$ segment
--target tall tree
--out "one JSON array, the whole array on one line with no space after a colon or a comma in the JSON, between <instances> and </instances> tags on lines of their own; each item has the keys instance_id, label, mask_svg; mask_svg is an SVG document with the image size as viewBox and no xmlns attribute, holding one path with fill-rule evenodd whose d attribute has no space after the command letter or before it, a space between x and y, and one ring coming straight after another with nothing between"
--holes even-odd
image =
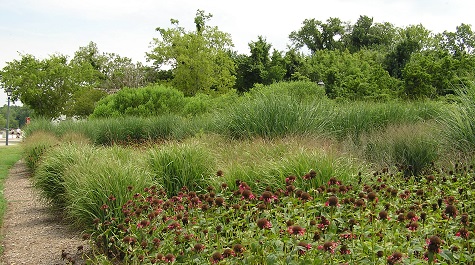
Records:
<instances>
[{"instance_id":1,"label":"tall tree","mask_svg":"<svg viewBox=\"0 0 475 265\"><path fill-rule=\"evenodd\" d=\"M171 67L173 74L172 84L187 95L193 95L199 92L207 93L224 92L233 87L236 78L231 74L234 72L234 65L229 53L233 44L229 34L219 31L217 27L208 26L207 21L213 16L210 14L205 14L203 10L198 10L195 19L196 31L187 31L182 27L179 26L179 21L171 18L171 23L175 28L164 29L160 27L156 29L160 34L162 38L154 38L152 42L154 47L151 52L147 53L147 58L158 68Z\"/></svg>"},{"instance_id":2,"label":"tall tree","mask_svg":"<svg viewBox=\"0 0 475 265\"><path fill-rule=\"evenodd\" d=\"M390 75L397 78L402 78L402 71L407 63L410 59L412 54L428 48L433 45L433 40L431 37L431 32L419 24L420 25L413 25L400 30L399 41L397 41L392 50L386 55L385 62L385 66Z\"/></svg>"},{"instance_id":3,"label":"tall tree","mask_svg":"<svg viewBox=\"0 0 475 265\"><path fill-rule=\"evenodd\" d=\"M475 34L472 30L470 25L464 24L462 23L461 25L456 27L456 32L444 31L441 35L441 45L454 56L459 58L467 54L473 55L475 52Z\"/></svg>"},{"instance_id":4,"label":"tall tree","mask_svg":"<svg viewBox=\"0 0 475 265\"><path fill-rule=\"evenodd\" d=\"M2 82L8 87L13 88L13 100L19 100L24 104L30 107L38 115L52 118L61 114L64 110L68 101L72 95L78 88L78 84L71 78L72 74L71 69L68 65L66 56L62 55L51 55L49 58L41 60L37 59L32 55L23 55L20 60L9 61L2 71Z\"/></svg>"},{"instance_id":5,"label":"tall tree","mask_svg":"<svg viewBox=\"0 0 475 265\"><path fill-rule=\"evenodd\" d=\"M147 82L145 75L146 71L144 66L139 63L133 63L131 59L127 57L122 57L114 53L101 53L94 42L90 42L87 46L81 47L76 51L74 56L70 63L76 78L82 82L83 86L100 89L110 93L121 89L125 87L137 87L145 85Z\"/></svg>"},{"instance_id":6,"label":"tall tree","mask_svg":"<svg viewBox=\"0 0 475 265\"><path fill-rule=\"evenodd\" d=\"M304 24L300 30L291 32L289 37L294 46L298 48L306 47L313 53L319 50L331 50L340 49L342 46L342 38L345 33L345 27L341 20L337 18L329 18L325 23L321 21L313 19L305 19L302 24Z\"/></svg>"},{"instance_id":7,"label":"tall tree","mask_svg":"<svg viewBox=\"0 0 475 265\"><path fill-rule=\"evenodd\" d=\"M392 43L396 35L396 28L392 24L388 23L374 23L372 18L365 16L360 16L356 23L350 27L349 32L345 36L346 47L352 52L356 52L364 48L369 49L382 49L387 50Z\"/></svg>"}]
</instances>

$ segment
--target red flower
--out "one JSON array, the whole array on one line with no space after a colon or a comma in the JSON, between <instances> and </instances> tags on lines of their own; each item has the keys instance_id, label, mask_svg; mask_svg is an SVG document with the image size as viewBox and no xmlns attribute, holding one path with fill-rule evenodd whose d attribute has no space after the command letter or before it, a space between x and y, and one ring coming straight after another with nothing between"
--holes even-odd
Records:
<instances>
[{"instance_id":1,"label":"red flower","mask_svg":"<svg viewBox=\"0 0 475 265\"><path fill-rule=\"evenodd\" d=\"M262 218L258 220L257 221L257 226L261 229L269 229L273 226L272 225L266 218Z\"/></svg>"},{"instance_id":2,"label":"red flower","mask_svg":"<svg viewBox=\"0 0 475 265\"><path fill-rule=\"evenodd\" d=\"M312 248L311 244L310 244L303 242L299 242L298 245L299 249L298 251L299 255L303 255L309 250Z\"/></svg>"},{"instance_id":3,"label":"red flower","mask_svg":"<svg viewBox=\"0 0 475 265\"><path fill-rule=\"evenodd\" d=\"M323 244L324 245L319 245L318 248L319 250L323 250L323 251L332 253L333 254L339 243L331 241L328 241Z\"/></svg>"},{"instance_id":4,"label":"red flower","mask_svg":"<svg viewBox=\"0 0 475 265\"><path fill-rule=\"evenodd\" d=\"M296 226L289 226L287 229L288 233L292 235L296 235L300 236L304 235L306 230L300 226L294 225Z\"/></svg>"}]
</instances>

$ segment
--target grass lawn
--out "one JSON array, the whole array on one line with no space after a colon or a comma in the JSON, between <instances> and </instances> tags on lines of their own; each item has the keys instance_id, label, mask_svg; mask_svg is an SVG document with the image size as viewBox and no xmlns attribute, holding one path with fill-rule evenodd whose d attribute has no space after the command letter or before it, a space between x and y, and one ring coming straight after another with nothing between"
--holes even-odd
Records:
<instances>
[{"instance_id":1,"label":"grass lawn","mask_svg":"<svg viewBox=\"0 0 475 265\"><path fill-rule=\"evenodd\" d=\"M0 224L4 223L3 222L3 217L6 206L6 202L3 195L4 182L8 174L9 170L21 157L22 149L21 145L10 145L8 146L0 146L0 191L1 189L0 198Z\"/></svg>"}]
</instances>

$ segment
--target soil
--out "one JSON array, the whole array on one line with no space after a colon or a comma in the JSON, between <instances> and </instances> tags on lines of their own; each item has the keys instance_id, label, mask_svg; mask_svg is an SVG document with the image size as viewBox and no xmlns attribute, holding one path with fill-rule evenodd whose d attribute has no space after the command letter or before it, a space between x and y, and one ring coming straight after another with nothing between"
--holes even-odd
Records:
<instances>
[{"instance_id":1,"label":"soil","mask_svg":"<svg viewBox=\"0 0 475 265\"><path fill-rule=\"evenodd\" d=\"M4 195L7 205L1 232L2 236L1 240L2 244L3 252L0 258L0 265L34 264L39 265L84 264L84 258L88 250L87 241L83 241L80 232L71 229L65 221L60 218L60 214L52 212L49 207L41 201L36 191L32 186L30 175L24 162L19 160L11 169L4 185Z\"/></svg>"}]
</instances>

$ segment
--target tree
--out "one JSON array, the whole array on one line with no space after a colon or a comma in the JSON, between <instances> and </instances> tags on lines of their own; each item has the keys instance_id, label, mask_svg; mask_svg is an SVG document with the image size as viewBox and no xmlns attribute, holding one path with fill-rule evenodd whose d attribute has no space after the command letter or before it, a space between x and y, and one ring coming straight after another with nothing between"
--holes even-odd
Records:
<instances>
[{"instance_id":1,"label":"tree","mask_svg":"<svg viewBox=\"0 0 475 265\"><path fill-rule=\"evenodd\" d=\"M122 57L114 53L101 53L94 42L90 42L87 46L81 47L76 51L74 56L70 63L76 78L82 83L82 86L92 88L97 88L110 93L121 89L125 87L139 87L144 85L147 83L145 67L139 63L134 64L130 58L126 57Z\"/></svg>"},{"instance_id":2,"label":"tree","mask_svg":"<svg viewBox=\"0 0 475 265\"><path fill-rule=\"evenodd\" d=\"M153 62L156 68L161 68L166 66L171 67L173 74L172 84L187 95L193 95L199 92L208 93L222 93L227 91L234 86L235 78L232 74L234 71L234 65L229 53L233 44L229 34L219 31L217 27L210 27L205 23L213 16L210 14L205 14L203 10L198 10L195 19L196 31L187 31L182 27L179 26L179 21L171 18L171 24L176 27L169 29L159 28L155 29L160 33L161 38L154 38L152 42L154 46L151 52L147 54L148 60Z\"/></svg>"},{"instance_id":3,"label":"tree","mask_svg":"<svg viewBox=\"0 0 475 265\"><path fill-rule=\"evenodd\" d=\"M396 35L396 31L393 25L389 23L373 23L373 18L366 16L360 16L356 23L352 26L350 32L346 36L346 40L348 49L352 52L356 52L364 48L368 49L389 48L393 40Z\"/></svg>"},{"instance_id":4,"label":"tree","mask_svg":"<svg viewBox=\"0 0 475 265\"><path fill-rule=\"evenodd\" d=\"M432 40L430 36L430 31L426 29L421 25L417 25L411 26L401 30L399 39L396 43L393 49L386 55L385 62L385 66L390 75L397 78L402 78L402 71L407 63L410 59L412 54L428 48L432 48Z\"/></svg>"},{"instance_id":5,"label":"tree","mask_svg":"<svg viewBox=\"0 0 475 265\"><path fill-rule=\"evenodd\" d=\"M38 60L32 55L22 55L20 60L9 61L2 71L2 82L8 87L13 88L13 100L21 100L22 103L30 107L38 115L51 118L56 117L62 113L72 95L78 88L78 84L71 78L72 74L71 68L67 65L67 57L63 55L51 55L48 59Z\"/></svg>"},{"instance_id":6,"label":"tree","mask_svg":"<svg viewBox=\"0 0 475 265\"><path fill-rule=\"evenodd\" d=\"M464 24L462 23L461 25L456 27L456 32L451 32L445 31L441 34L440 39L441 46L451 53L455 57L461 57L467 54L473 55L475 52L475 34L472 30L470 25Z\"/></svg>"},{"instance_id":7,"label":"tree","mask_svg":"<svg viewBox=\"0 0 475 265\"><path fill-rule=\"evenodd\" d=\"M300 30L291 32L289 37L294 46L299 49L305 46L313 53L317 52L316 51L325 49L330 50L340 49L342 46L342 38L345 33L345 28L343 24L340 19L336 18L328 18L325 24L321 21L313 19L305 19L302 24L304 24Z\"/></svg>"}]
</instances>

